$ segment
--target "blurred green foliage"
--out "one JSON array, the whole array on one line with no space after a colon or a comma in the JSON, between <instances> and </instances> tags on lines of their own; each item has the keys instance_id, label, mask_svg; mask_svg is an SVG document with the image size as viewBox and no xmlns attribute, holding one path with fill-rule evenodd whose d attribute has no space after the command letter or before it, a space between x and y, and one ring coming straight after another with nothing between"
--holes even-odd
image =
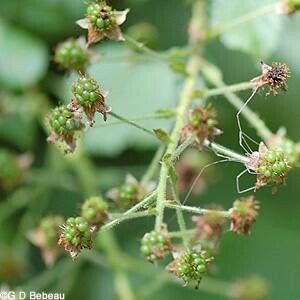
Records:
<instances>
[{"instance_id":1,"label":"blurred green foliage","mask_svg":"<svg viewBox=\"0 0 300 300\"><path fill-rule=\"evenodd\" d=\"M53 63L53 50L56 44L70 35L75 37L83 33L74 22L84 14L85 4L83 0L21 0L2 0L0 18L0 145L18 154L29 152L34 156L34 162L15 191L0 191L0 283L36 289L66 291L69 299L115 299L112 273L105 268L82 259L73 263L67 257L60 260L52 271L45 268L39 252L26 238L28 231L37 226L41 217L49 214L74 215L88 192L104 191L124 181L125 173L132 173L138 177L142 175L158 144L155 140L126 125L103 126L103 121L99 118L94 127L87 132L82 143L82 151L73 158L66 158L52 146L47 146L43 120L49 107L68 102L70 95L70 84L74 78L61 72ZM251 236L245 239L225 232L213 277L230 281L253 274L264 276L270 282L272 289L271 300L300 300L300 288L298 282L300 274L298 251L300 244L299 191L299 172L295 171L290 176L287 186L282 187L274 196L269 190L257 191L257 197L261 202L261 212ZM290 139L299 140L300 105L299 100L300 87L298 83L300 74L300 14L292 16L263 17L227 32L219 39L211 41L205 51L205 55L222 69L226 83L241 82L253 77L259 72L259 62L262 58L268 62L274 60L289 63L292 73L287 94L268 99L258 95L251 105L274 132L281 126L286 126ZM182 81L181 75L175 74L166 66L160 62L136 59L132 52L122 45L111 43L96 45L97 61L89 70L104 90L109 90L108 103L117 112L129 118L152 114L157 110L176 105ZM125 28L140 22L149 22L158 30L157 50L163 50L175 46L184 46L186 39L186 25L191 12L189 2L182 0L125 0L111 2L118 8L131 8ZM235 176L240 170L238 166L228 164L217 167L216 181L200 196L190 200L195 206L217 201L228 209L236 197ZM211 23L215 25L231 21L240 15L256 9L273 1L265 0L231 0L225 1L213 0L208 2ZM140 259L138 238L152 228L152 220L127 222L116 230L122 250ZM216 105L224 134L218 141L239 151L235 111L221 96L211 100ZM160 290L143 299L199 299L215 300L224 298L166 283ZM129 277L135 289L139 292L139 287L151 285L158 275L148 277L145 270L145 276L130 271ZM147 128L162 128L169 131L172 120L141 121ZM251 127L244 124L245 128L251 136L256 136ZM87 173L87 169L93 171L97 176ZM251 179L245 179L245 184L251 184Z\"/></svg>"}]
</instances>

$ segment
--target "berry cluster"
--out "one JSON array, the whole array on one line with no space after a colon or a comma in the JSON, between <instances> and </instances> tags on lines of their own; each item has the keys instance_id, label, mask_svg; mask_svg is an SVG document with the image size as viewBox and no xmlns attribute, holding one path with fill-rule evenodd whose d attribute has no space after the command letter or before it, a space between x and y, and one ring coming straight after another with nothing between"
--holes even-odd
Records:
<instances>
[{"instance_id":1,"label":"berry cluster","mask_svg":"<svg viewBox=\"0 0 300 300\"><path fill-rule=\"evenodd\" d=\"M168 267L169 271L173 273L180 278L186 283L192 282L196 282L197 285L199 285L203 277L207 271L207 265L210 260L205 257L203 252L200 252L196 250L188 250L180 254Z\"/></svg>"},{"instance_id":2,"label":"berry cluster","mask_svg":"<svg viewBox=\"0 0 300 300\"><path fill-rule=\"evenodd\" d=\"M88 6L87 11L87 18L92 26L98 30L103 31L105 31L104 32L109 30L113 27L117 25L116 20L115 12L113 11L111 6L109 6L104 3L99 3L101 4L95 3L93 3Z\"/></svg>"},{"instance_id":3,"label":"berry cluster","mask_svg":"<svg viewBox=\"0 0 300 300\"><path fill-rule=\"evenodd\" d=\"M127 14L129 10L119 11L114 10L103 1L99 3L92 3L87 7L86 18L77 21L77 24L81 27L88 30L88 44L95 43L101 40L106 37L113 40L119 41L124 39L119 26L120 25L125 22Z\"/></svg>"},{"instance_id":4,"label":"berry cluster","mask_svg":"<svg viewBox=\"0 0 300 300\"><path fill-rule=\"evenodd\" d=\"M199 107L191 109L189 113L187 125L183 127L181 134L181 140L184 140L191 135L195 136L195 141L198 147L202 148L203 141L206 139L213 141L215 137L222 132L216 127L218 125L217 116L215 111L211 105L207 105L203 107Z\"/></svg>"},{"instance_id":5,"label":"berry cluster","mask_svg":"<svg viewBox=\"0 0 300 300\"><path fill-rule=\"evenodd\" d=\"M81 120L81 116L75 113L70 110L65 106L60 106L55 108L49 116L49 123L52 134L48 137L48 141L52 142L56 142L57 140L61 140L65 142L69 147L68 151L73 151L75 147L75 141L74 136L76 132L84 128L84 125Z\"/></svg>"},{"instance_id":6,"label":"berry cluster","mask_svg":"<svg viewBox=\"0 0 300 300\"><path fill-rule=\"evenodd\" d=\"M108 206L107 204L102 198L98 197L91 197L84 202L81 208L81 216L87 221L90 226L95 226L99 228L103 225L104 225L108 218L108 214L107 212Z\"/></svg>"},{"instance_id":7,"label":"berry cluster","mask_svg":"<svg viewBox=\"0 0 300 300\"><path fill-rule=\"evenodd\" d=\"M165 257L167 253L171 250L171 243L169 238L166 234L155 231L151 231L151 232L145 234L142 239L141 244L141 250L142 254L146 257L148 261L153 262L159 259L161 259Z\"/></svg>"},{"instance_id":8,"label":"berry cluster","mask_svg":"<svg viewBox=\"0 0 300 300\"><path fill-rule=\"evenodd\" d=\"M100 90L100 88L95 80L90 77L86 75L82 75L74 84L72 88L73 96L73 100L70 106L71 110L76 110L81 107L84 111L89 121L93 121L94 115L97 111L104 115L103 116L104 120L106 120L106 114L111 110L105 103L105 98L103 94Z\"/></svg>"},{"instance_id":9,"label":"berry cluster","mask_svg":"<svg viewBox=\"0 0 300 300\"><path fill-rule=\"evenodd\" d=\"M246 235L250 234L250 230L252 226L255 221L258 214L259 206L258 202L256 201L255 200L253 196L248 196L250 197L242 198L237 200L233 203L233 207L228 211L230 212L231 226L230 230L240 235Z\"/></svg>"},{"instance_id":10,"label":"berry cluster","mask_svg":"<svg viewBox=\"0 0 300 300\"><path fill-rule=\"evenodd\" d=\"M91 249L93 244L92 237L92 233L89 225L85 219L81 217L72 218L72 217L67 219L66 223L62 227L62 232L59 239L58 244L64 248L68 252L69 252L72 258L75 258L80 252L83 248Z\"/></svg>"},{"instance_id":11,"label":"berry cluster","mask_svg":"<svg viewBox=\"0 0 300 300\"><path fill-rule=\"evenodd\" d=\"M55 62L59 64L62 68L69 70L74 70L83 72L86 68L89 62L89 55L88 50L87 50L80 45L79 42L73 39L70 39L58 45L55 52L55 56L54 58Z\"/></svg>"},{"instance_id":12,"label":"berry cluster","mask_svg":"<svg viewBox=\"0 0 300 300\"><path fill-rule=\"evenodd\" d=\"M260 188L262 186L269 184L274 184L278 185L283 183L286 177L286 174L290 168L288 159L286 157L284 152L276 149L269 149L260 159L257 166L256 171L258 173L257 178L256 188Z\"/></svg>"},{"instance_id":13,"label":"berry cluster","mask_svg":"<svg viewBox=\"0 0 300 300\"><path fill-rule=\"evenodd\" d=\"M120 187L119 195L119 199L121 202L127 206L128 205L136 203L139 199L139 188L137 184L133 183L126 183Z\"/></svg>"},{"instance_id":14,"label":"berry cluster","mask_svg":"<svg viewBox=\"0 0 300 300\"><path fill-rule=\"evenodd\" d=\"M290 166L291 167L295 167L298 165L300 157L300 145L295 143L289 139L287 138L281 138L277 141L276 141L270 145L273 149L280 151L282 151L287 159Z\"/></svg>"}]
</instances>

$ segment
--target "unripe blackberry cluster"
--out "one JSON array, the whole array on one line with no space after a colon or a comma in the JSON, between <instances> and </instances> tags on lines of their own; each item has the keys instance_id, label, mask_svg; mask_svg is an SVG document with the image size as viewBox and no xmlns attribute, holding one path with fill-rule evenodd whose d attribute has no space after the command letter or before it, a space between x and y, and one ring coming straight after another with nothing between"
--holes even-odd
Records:
<instances>
[{"instance_id":1,"label":"unripe blackberry cluster","mask_svg":"<svg viewBox=\"0 0 300 300\"><path fill-rule=\"evenodd\" d=\"M83 124L80 119L75 117L74 113L69 110L66 106L61 106L54 108L49 118L49 123L52 130L56 133L61 136L73 136L75 132L75 131L80 130L83 128Z\"/></svg>"},{"instance_id":2,"label":"unripe blackberry cluster","mask_svg":"<svg viewBox=\"0 0 300 300\"><path fill-rule=\"evenodd\" d=\"M282 151L287 159L290 167L296 167L299 162L300 151L299 150L299 146L297 145L292 141L288 139L284 139L274 147L275 150Z\"/></svg>"},{"instance_id":3,"label":"unripe blackberry cluster","mask_svg":"<svg viewBox=\"0 0 300 300\"><path fill-rule=\"evenodd\" d=\"M239 199L235 201L234 200L233 207L228 211L230 212L231 226L230 230L238 234L242 235L246 235L250 233L250 230L257 217L259 208L259 203L255 200L253 196L249 196L249 197Z\"/></svg>"},{"instance_id":4,"label":"unripe blackberry cluster","mask_svg":"<svg viewBox=\"0 0 300 300\"><path fill-rule=\"evenodd\" d=\"M205 124L208 129L213 129L218 123L214 110L213 111L211 107L203 107L205 108L200 108L192 110L189 115L189 119L188 123L194 128L198 128L203 124Z\"/></svg>"},{"instance_id":5,"label":"unripe blackberry cluster","mask_svg":"<svg viewBox=\"0 0 300 300\"><path fill-rule=\"evenodd\" d=\"M87 11L87 18L94 28L103 32L108 31L112 28L117 25L116 21L116 17L114 11L113 11L111 6L109 6L104 3L93 3L88 6Z\"/></svg>"},{"instance_id":6,"label":"unripe blackberry cluster","mask_svg":"<svg viewBox=\"0 0 300 300\"><path fill-rule=\"evenodd\" d=\"M105 99L101 92L99 87L96 81L87 75L83 75L75 82L72 88L73 96L74 96L73 100L73 104L80 106L84 111L88 119L92 122L94 115L97 111L103 114L105 121L106 119L106 113L109 112L109 108L105 104Z\"/></svg>"},{"instance_id":7,"label":"unripe blackberry cluster","mask_svg":"<svg viewBox=\"0 0 300 300\"><path fill-rule=\"evenodd\" d=\"M127 205L136 203L139 199L139 189L138 184L134 183L126 183L120 187L119 194L119 199L123 204Z\"/></svg>"},{"instance_id":8,"label":"unripe blackberry cluster","mask_svg":"<svg viewBox=\"0 0 300 300\"><path fill-rule=\"evenodd\" d=\"M58 45L55 52L55 59L54 57L55 62L65 69L70 70L84 71L87 66L89 62L89 56L88 51L81 46L76 40L70 39Z\"/></svg>"},{"instance_id":9,"label":"unripe blackberry cluster","mask_svg":"<svg viewBox=\"0 0 300 300\"><path fill-rule=\"evenodd\" d=\"M181 135L181 140L184 140L191 135L194 135L196 144L201 148L204 140L207 139L211 141L218 135L222 132L216 127L218 125L217 116L215 111L211 105L207 105L203 107L199 107L191 109L189 113L187 125L182 128Z\"/></svg>"},{"instance_id":10,"label":"unripe blackberry cluster","mask_svg":"<svg viewBox=\"0 0 300 300\"><path fill-rule=\"evenodd\" d=\"M142 239L141 244L141 250L142 254L146 257L148 261L153 262L159 259L161 259L165 257L167 253L171 250L171 243L169 237L165 234L156 231L152 231L150 232L145 234Z\"/></svg>"},{"instance_id":11,"label":"unripe blackberry cluster","mask_svg":"<svg viewBox=\"0 0 300 300\"><path fill-rule=\"evenodd\" d=\"M81 208L81 216L87 221L89 225L98 227L99 228L106 222L108 218L108 214L107 212L108 206L106 202L100 197L91 197L84 202Z\"/></svg>"},{"instance_id":12,"label":"unripe blackberry cluster","mask_svg":"<svg viewBox=\"0 0 300 300\"><path fill-rule=\"evenodd\" d=\"M210 260L205 257L203 252L200 252L196 250L188 250L182 253L179 257L174 260L168 268L169 270L184 281L185 283L194 282L198 285L201 281L204 276L207 272L207 265Z\"/></svg>"},{"instance_id":13,"label":"unripe blackberry cluster","mask_svg":"<svg viewBox=\"0 0 300 300\"><path fill-rule=\"evenodd\" d=\"M72 258L75 258L80 252L83 248L91 249L93 244L92 238L92 234L88 222L84 218L80 217L73 218L72 217L67 219L66 223L62 227L62 232L59 239L58 244L64 248L68 252L69 252Z\"/></svg>"},{"instance_id":14,"label":"unripe blackberry cluster","mask_svg":"<svg viewBox=\"0 0 300 300\"><path fill-rule=\"evenodd\" d=\"M264 156L260 158L256 171L258 174L256 187L258 188L264 185L269 184L279 184L283 183L287 173L290 168L289 164L284 152L279 150L273 149L269 149Z\"/></svg>"},{"instance_id":15,"label":"unripe blackberry cluster","mask_svg":"<svg viewBox=\"0 0 300 300\"><path fill-rule=\"evenodd\" d=\"M22 173L23 173L21 168L18 164L16 159L8 150L4 149L0 149L0 191L1 189L5 190L9 190L13 188L20 183L20 182L22 178Z\"/></svg>"}]
</instances>

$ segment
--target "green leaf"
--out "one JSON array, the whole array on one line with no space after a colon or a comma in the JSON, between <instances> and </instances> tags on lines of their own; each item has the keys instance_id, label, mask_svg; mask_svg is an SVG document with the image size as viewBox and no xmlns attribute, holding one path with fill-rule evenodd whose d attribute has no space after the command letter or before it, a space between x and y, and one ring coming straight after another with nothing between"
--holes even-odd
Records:
<instances>
[{"instance_id":1,"label":"green leaf","mask_svg":"<svg viewBox=\"0 0 300 300\"><path fill-rule=\"evenodd\" d=\"M48 51L46 45L40 40L28 33L20 29L10 26L12 25L7 24L0 20L0 83L9 88L23 88L27 86L35 84L40 79L43 77L47 69L48 61Z\"/></svg>"},{"instance_id":2,"label":"green leaf","mask_svg":"<svg viewBox=\"0 0 300 300\"><path fill-rule=\"evenodd\" d=\"M254 59L266 59L276 48L281 37L281 32L283 17L273 12L266 14L242 23L225 31L221 36L221 41L229 48L243 51L250 54L256 58ZM213 0L211 10L211 25L215 28L219 28L221 29L228 24L236 22L243 16L251 14L255 14L264 9L272 3L279 2L272 0L249 0L245 1L237 0L231 0L227 1L221 0Z\"/></svg>"},{"instance_id":3,"label":"green leaf","mask_svg":"<svg viewBox=\"0 0 300 300\"><path fill-rule=\"evenodd\" d=\"M160 129L153 129L154 132L157 137L162 141L166 143L171 142L171 139L168 133L167 133L163 130L159 128Z\"/></svg>"},{"instance_id":4,"label":"green leaf","mask_svg":"<svg viewBox=\"0 0 300 300\"><path fill-rule=\"evenodd\" d=\"M177 77L169 68L160 62L149 60L143 60L132 58L127 58L133 53L119 44L109 44L106 46L101 46L101 52L105 54L104 58L99 57L99 63L97 63L90 68L89 72L98 82L103 90L110 91L106 100L108 105L111 106L113 111L129 119L146 115L153 114L158 110L168 107L175 107L177 95L176 83ZM95 126L85 132L84 144L86 151L92 154L98 154L110 156L114 156L131 147L137 149L149 149L159 145L159 141L141 131L126 124L122 124L110 126L102 126L104 122L100 116L98 116ZM172 120L159 119L151 120L139 121L139 123L149 129L158 128L168 131ZM109 116L107 122L113 121ZM119 58L124 56L124 60Z\"/></svg>"}]
</instances>

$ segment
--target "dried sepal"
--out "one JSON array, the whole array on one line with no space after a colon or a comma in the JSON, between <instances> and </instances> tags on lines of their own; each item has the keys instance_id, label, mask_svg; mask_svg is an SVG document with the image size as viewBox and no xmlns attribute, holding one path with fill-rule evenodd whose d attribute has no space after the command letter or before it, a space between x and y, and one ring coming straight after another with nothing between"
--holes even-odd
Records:
<instances>
[{"instance_id":1,"label":"dried sepal","mask_svg":"<svg viewBox=\"0 0 300 300\"><path fill-rule=\"evenodd\" d=\"M93 3L89 5L87 9L86 18L77 21L76 23L81 27L88 30L88 44L95 43L105 38L105 37L112 40L120 41L124 40L122 33L119 26L125 22L129 9L124 10L120 11L113 10L111 6L109 6L103 1L99 3Z\"/></svg>"},{"instance_id":2,"label":"dried sepal","mask_svg":"<svg viewBox=\"0 0 300 300\"><path fill-rule=\"evenodd\" d=\"M255 88L257 89L267 85L268 91L266 95L276 95L281 91L287 91L288 86L287 84L287 80L290 76L290 70L288 66L286 64L282 63L274 62L270 65L264 64L266 63L261 62L261 68L262 74L251 81L255 83Z\"/></svg>"},{"instance_id":3,"label":"dried sepal","mask_svg":"<svg viewBox=\"0 0 300 300\"><path fill-rule=\"evenodd\" d=\"M87 75L83 75L73 84L72 91L73 95L72 102L68 105L68 109L75 112L80 112L80 110L83 110L89 122L90 126L95 122L93 121L95 113L98 112L102 114L105 122L107 118L107 113L111 112L111 108L105 103L105 98L108 93L104 91L102 91L97 83L94 79Z\"/></svg>"},{"instance_id":4,"label":"dried sepal","mask_svg":"<svg viewBox=\"0 0 300 300\"><path fill-rule=\"evenodd\" d=\"M231 231L240 235L246 235L250 234L250 230L257 217L259 208L259 203L254 198L254 196L250 196L248 197L242 198L237 200L233 203L233 207L229 210L231 222L231 226L230 229Z\"/></svg>"},{"instance_id":5,"label":"dried sepal","mask_svg":"<svg viewBox=\"0 0 300 300\"><path fill-rule=\"evenodd\" d=\"M41 249L43 259L47 266L51 266L55 262L61 251L61 250L57 245L60 233L60 227L64 222L64 218L60 216L49 216L41 220L40 224L37 228L33 230L28 233L28 238L33 244Z\"/></svg>"},{"instance_id":6,"label":"dried sepal","mask_svg":"<svg viewBox=\"0 0 300 300\"><path fill-rule=\"evenodd\" d=\"M195 136L195 144L201 149L203 146L203 140L207 139L212 142L215 138L215 137L221 134L221 130L217 128L218 123L217 118L217 114L212 105L209 104L202 107L195 107L189 111L188 120L187 124L182 128L181 133L181 141L183 141L190 136Z\"/></svg>"}]
</instances>

